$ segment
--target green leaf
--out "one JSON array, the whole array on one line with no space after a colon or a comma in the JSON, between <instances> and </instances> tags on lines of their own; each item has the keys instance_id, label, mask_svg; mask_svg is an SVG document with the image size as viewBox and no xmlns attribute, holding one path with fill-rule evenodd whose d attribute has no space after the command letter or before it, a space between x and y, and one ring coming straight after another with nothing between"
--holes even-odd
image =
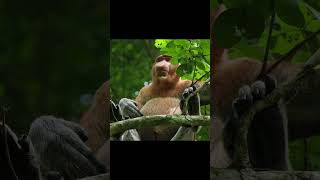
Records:
<instances>
[{"instance_id":1,"label":"green leaf","mask_svg":"<svg viewBox=\"0 0 320 180\"><path fill-rule=\"evenodd\" d=\"M173 41L175 45L180 46L182 46L184 48L188 48L190 46L190 42L187 40L175 40Z\"/></svg>"},{"instance_id":2,"label":"green leaf","mask_svg":"<svg viewBox=\"0 0 320 180\"><path fill-rule=\"evenodd\" d=\"M167 44L166 41L162 40L156 40L155 42L155 46L158 48L165 48Z\"/></svg>"},{"instance_id":3,"label":"green leaf","mask_svg":"<svg viewBox=\"0 0 320 180\"><path fill-rule=\"evenodd\" d=\"M247 37L245 38L252 39L259 38L264 30L264 17L260 15L256 12L247 8L232 8L234 9L229 9L223 12L217 19L214 27L213 28L214 34L216 41L218 47L223 48L229 48L241 40L242 37Z\"/></svg>"},{"instance_id":4,"label":"green leaf","mask_svg":"<svg viewBox=\"0 0 320 180\"><path fill-rule=\"evenodd\" d=\"M165 48L167 45L171 40L160 39L156 39L158 40L155 40L155 47L160 48Z\"/></svg>"},{"instance_id":5,"label":"green leaf","mask_svg":"<svg viewBox=\"0 0 320 180\"><path fill-rule=\"evenodd\" d=\"M196 67L200 69L201 70L205 70L206 68L205 64L203 62L199 61L195 61L196 63Z\"/></svg>"},{"instance_id":6,"label":"green leaf","mask_svg":"<svg viewBox=\"0 0 320 180\"><path fill-rule=\"evenodd\" d=\"M181 64L177 69L177 75L181 77L187 74L191 74L193 70L193 66L190 64Z\"/></svg>"},{"instance_id":7,"label":"green leaf","mask_svg":"<svg viewBox=\"0 0 320 180\"><path fill-rule=\"evenodd\" d=\"M275 0L275 8L277 16L286 23L297 27L303 27L305 24L305 20L303 15L299 8L299 5L297 0Z\"/></svg>"},{"instance_id":8,"label":"green leaf","mask_svg":"<svg viewBox=\"0 0 320 180\"><path fill-rule=\"evenodd\" d=\"M259 2L250 0L224 0L224 4L228 7L226 8L240 8L242 9L247 8L251 10L255 11L261 15L258 16L263 16L264 18L268 17L271 13L271 12L270 0L259 0Z\"/></svg>"},{"instance_id":9,"label":"green leaf","mask_svg":"<svg viewBox=\"0 0 320 180\"><path fill-rule=\"evenodd\" d=\"M303 4L312 12L312 13L316 19L320 20L320 13L315 9L306 3Z\"/></svg>"},{"instance_id":10,"label":"green leaf","mask_svg":"<svg viewBox=\"0 0 320 180\"><path fill-rule=\"evenodd\" d=\"M239 56L245 57L249 57L257 59L263 59L264 53L264 48L261 47L256 44L250 44L247 39L243 39L233 47L230 51L230 57L241 57Z\"/></svg>"},{"instance_id":11,"label":"green leaf","mask_svg":"<svg viewBox=\"0 0 320 180\"><path fill-rule=\"evenodd\" d=\"M239 19L239 10L237 9L231 9L224 11L217 19L213 28L214 33L214 37L216 41L218 47L223 48L229 48L231 47L236 43L241 40L241 34L239 33L240 29L238 21Z\"/></svg>"}]
</instances>

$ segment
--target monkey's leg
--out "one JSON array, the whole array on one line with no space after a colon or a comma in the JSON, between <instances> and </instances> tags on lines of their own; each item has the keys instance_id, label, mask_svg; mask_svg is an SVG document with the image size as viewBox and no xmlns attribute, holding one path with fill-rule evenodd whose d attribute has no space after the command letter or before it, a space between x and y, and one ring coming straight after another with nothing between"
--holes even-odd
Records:
<instances>
[{"instance_id":1,"label":"monkey's leg","mask_svg":"<svg viewBox=\"0 0 320 180\"><path fill-rule=\"evenodd\" d=\"M281 111L279 103L277 103L257 113L254 118L248 133L248 144L250 159L253 166L257 168L267 169L284 170L288 170L288 149L287 145L288 141L287 136L286 118ZM253 83L251 87L252 95L255 102L262 99L273 91L276 86L276 79L270 76L266 76L262 78L262 81L257 81Z\"/></svg>"},{"instance_id":2,"label":"monkey's leg","mask_svg":"<svg viewBox=\"0 0 320 180\"><path fill-rule=\"evenodd\" d=\"M133 118L143 116L143 115L139 110L136 105L135 101L126 98L122 98L119 102L119 106L118 104L120 115L121 113L122 119L124 119ZM139 134L137 130L135 129L131 129L126 131L120 136L120 141L140 141L141 139Z\"/></svg>"},{"instance_id":3,"label":"monkey's leg","mask_svg":"<svg viewBox=\"0 0 320 180\"><path fill-rule=\"evenodd\" d=\"M255 115L248 132L248 148L250 160L254 168L283 170L288 168L287 151L287 140L286 129L284 121L285 121L284 116L282 115L278 104L276 104L259 112ZM257 81L250 86L244 86L239 89L239 94L233 103L233 113L234 115L227 123L224 130L224 143L229 155L233 159L234 157L234 152L236 147L234 147L235 138L238 133L238 130L241 125L240 120L242 116L250 107L254 102L263 99L267 94L271 93L276 86L276 81L269 76L263 77L263 81Z\"/></svg>"},{"instance_id":4,"label":"monkey's leg","mask_svg":"<svg viewBox=\"0 0 320 180\"><path fill-rule=\"evenodd\" d=\"M248 109L252 104L253 100L250 87L248 85L244 85L246 86L241 87L238 92L238 97L234 99L233 103L232 104L232 111L230 116L224 118L227 120L223 130L223 140L225 148L230 158L232 159L236 158L234 157L235 147L235 140L238 133L239 128L241 125L241 117Z\"/></svg>"}]
</instances>

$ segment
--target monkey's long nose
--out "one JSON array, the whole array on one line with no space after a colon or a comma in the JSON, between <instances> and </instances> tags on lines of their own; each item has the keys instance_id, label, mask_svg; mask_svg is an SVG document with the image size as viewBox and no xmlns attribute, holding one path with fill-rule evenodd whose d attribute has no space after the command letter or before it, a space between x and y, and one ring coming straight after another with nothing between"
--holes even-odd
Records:
<instances>
[{"instance_id":1,"label":"monkey's long nose","mask_svg":"<svg viewBox=\"0 0 320 180\"><path fill-rule=\"evenodd\" d=\"M155 68L159 71L169 71L170 62L169 64L169 62L162 60L164 61L161 61L155 64Z\"/></svg>"}]
</instances>

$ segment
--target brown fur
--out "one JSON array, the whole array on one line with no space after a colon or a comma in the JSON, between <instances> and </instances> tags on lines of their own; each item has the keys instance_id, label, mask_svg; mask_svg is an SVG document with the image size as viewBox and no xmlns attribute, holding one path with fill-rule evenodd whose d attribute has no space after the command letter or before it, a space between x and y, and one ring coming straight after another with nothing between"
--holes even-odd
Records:
<instances>
[{"instance_id":1,"label":"brown fur","mask_svg":"<svg viewBox=\"0 0 320 180\"><path fill-rule=\"evenodd\" d=\"M105 165L107 173L108 172L110 172L110 140L107 140L104 145L100 148L96 154L97 159L103 164Z\"/></svg>"},{"instance_id":2,"label":"brown fur","mask_svg":"<svg viewBox=\"0 0 320 180\"><path fill-rule=\"evenodd\" d=\"M165 61L165 60L158 62L157 61L161 56L159 57L158 57L152 67L152 82L151 84L144 87L140 90L139 94L136 98L136 101L139 109L141 109L143 105L151 99L155 98L156 97L178 97L183 94L184 89L190 86L192 81L188 80L182 80L178 77L176 73L177 65L173 65L169 62ZM159 75L160 71L163 70L164 68L167 72L168 71L166 76L164 77Z\"/></svg>"},{"instance_id":3,"label":"brown fur","mask_svg":"<svg viewBox=\"0 0 320 180\"><path fill-rule=\"evenodd\" d=\"M109 127L108 123L109 116L108 111L109 107L108 99L109 101L109 86L108 82L105 82L96 92L93 103L87 112L85 113L80 122L81 126L85 128L88 133L88 140L86 143L91 149L95 153L99 148L103 146L107 139L107 135L109 134Z\"/></svg>"},{"instance_id":4,"label":"brown fur","mask_svg":"<svg viewBox=\"0 0 320 180\"><path fill-rule=\"evenodd\" d=\"M176 114L181 114L180 103L178 97L181 96L184 90L191 85L191 81L187 80L182 80L178 77L176 73L177 65L173 65L169 62L171 57L165 56L159 56L155 61L152 68L152 83L149 85L144 87L140 90L139 94L136 98L137 105L141 112L145 115L153 115ZM174 127L170 126L157 126L153 128L144 128L139 130L142 140L154 140L154 134L156 134L158 140L169 140L174 134L178 128L178 126Z\"/></svg>"}]
</instances>

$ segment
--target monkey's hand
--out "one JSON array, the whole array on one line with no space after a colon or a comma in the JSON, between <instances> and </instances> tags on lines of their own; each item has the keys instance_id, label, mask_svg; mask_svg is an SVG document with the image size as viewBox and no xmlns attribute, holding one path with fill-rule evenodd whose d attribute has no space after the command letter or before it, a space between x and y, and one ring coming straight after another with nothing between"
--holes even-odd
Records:
<instances>
[{"instance_id":1,"label":"monkey's hand","mask_svg":"<svg viewBox=\"0 0 320 180\"><path fill-rule=\"evenodd\" d=\"M119 105L120 112L123 118L125 119L129 118L133 118L143 116L143 115L139 110L135 101L132 100L127 98L123 98L119 101Z\"/></svg>"},{"instance_id":2,"label":"monkey's hand","mask_svg":"<svg viewBox=\"0 0 320 180\"><path fill-rule=\"evenodd\" d=\"M72 122L50 116L43 116L36 119L32 124L29 131L29 136L33 144L40 161L42 168L48 171L56 171L63 175L67 179L73 179L105 173L105 168L103 164L97 160L93 153L84 142L87 138L84 129L77 124Z\"/></svg>"},{"instance_id":3,"label":"monkey's hand","mask_svg":"<svg viewBox=\"0 0 320 180\"><path fill-rule=\"evenodd\" d=\"M184 112L185 113L187 113L189 115L200 115L200 99L199 94L197 94L195 95L190 97L189 101L188 102L188 112ZM183 93L182 92L182 97L180 103L180 107L182 111L184 111L184 108L186 100L190 95L196 91L197 87L196 84L185 89Z\"/></svg>"},{"instance_id":4,"label":"monkey's hand","mask_svg":"<svg viewBox=\"0 0 320 180\"><path fill-rule=\"evenodd\" d=\"M186 88L183 93L182 96L180 103L180 107L183 113L189 115L200 115L200 98L198 93L195 95L190 97L188 102L187 103L188 107L187 108L187 112L184 112L185 104L185 103L190 95L195 92L197 88L196 85L192 85L192 86ZM195 140L196 138L196 134L199 127L197 126L195 126L191 128L192 134L192 140ZM180 127L178 131L174 137L171 139L175 139L175 138L179 132L187 131L189 130L184 127Z\"/></svg>"},{"instance_id":5,"label":"monkey's hand","mask_svg":"<svg viewBox=\"0 0 320 180\"><path fill-rule=\"evenodd\" d=\"M253 103L264 98L265 96L269 94L275 89L276 85L276 81L274 77L270 75L265 75L259 80L253 83L250 88L247 84L239 89L238 96L233 102L233 108L234 116L236 119L240 119L243 114L250 108Z\"/></svg>"}]
</instances>

